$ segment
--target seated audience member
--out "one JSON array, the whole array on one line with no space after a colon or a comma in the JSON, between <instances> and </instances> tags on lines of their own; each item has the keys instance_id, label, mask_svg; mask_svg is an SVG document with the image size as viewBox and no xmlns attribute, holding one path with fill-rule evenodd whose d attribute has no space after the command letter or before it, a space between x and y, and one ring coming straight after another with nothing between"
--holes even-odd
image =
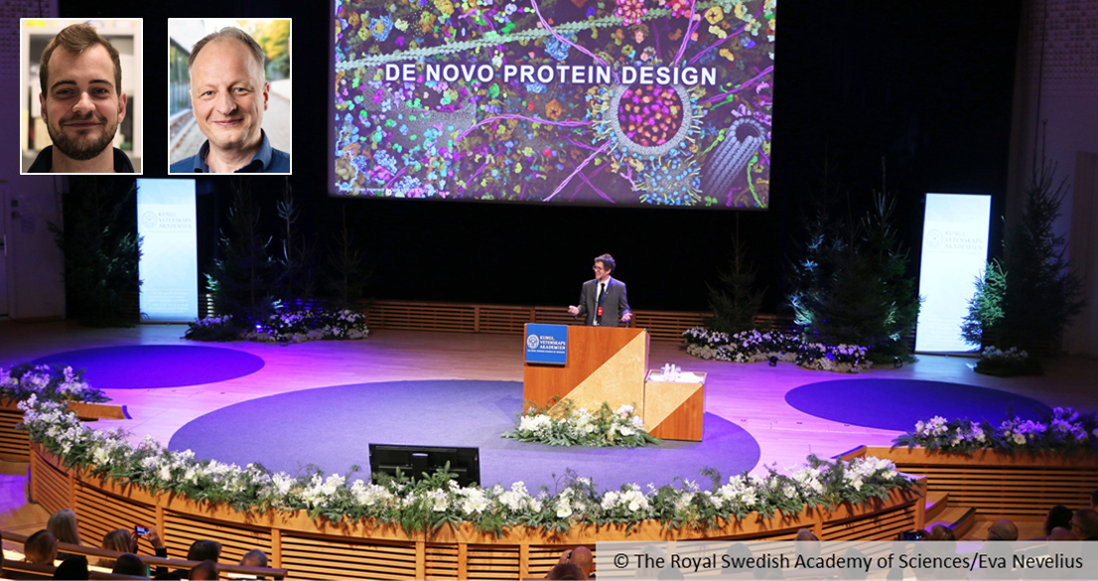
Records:
<instances>
[{"instance_id":1,"label":"seated audience member","mask_svg":"<svg viewBox=\"0 0 1098 581\"><path fill-rule=\"evenodd\" d=\"M1078 541L1079 537L1068 528L1056 527L1052 531L1048 537L1048 540L1060 541L1064 540L1071 541Z\"/></svg>"},{"instance_id":2,"label":"seated audience member","mask_svg":"<svg viewBox=\"0 0 1098 581\"><path fill-rule=\"evenodd\" d=\"M587 579L591 577L594 566L593 556L590 550L584 546L580 546L573 550L571 554L570 562L576 565L582 572L580 579Z\"/></svg>"},{"instance_id":3,"label":"seated audience member","mask_svg":"<svg viewBox=\"0 0 1098 581\"><path fill-rule=\"evenodd\" d=\"M122 553L135 553L136 549L136 544L132 537L131 531L127 529L116 529L104 536L101 546L101 548ZM113 569L116 560L100 556L97 562L97 566L104 568L108 568Z\"/></svg>"},{"instance_id":4,"label":"seated audience member","mask_svg":"<svg viewBox=\"0 0 1098 581\"><path fill-rule=\"evenodd\" d=\"M565 580L570 579L574 580L583 579L583 574L579 567L572 563L565 562L556 564L549 572L544 579L551 580Z\"/></svg>"},{"instance_id":5,"label":"seated audience member","mask_svg":"<svg viewBox=\"0 0 1098 581\"><path fill-rule=\"evenodd\" d=\"M988 529L988 535L987 540L993 540L1016 541L1018 538L1018 530L1016 525L1007 519L1001 519L994 522Z\"/></svg>"},{"instance_id":6,"label":"seated audience member","mask_svg":"<svg viewBox=\"0 0 1098 581\"><path fill-rule=\"evenodd\" d=\"M1053 529L1058 528L1070 529L1070 523L1074 512L1070 509L1063 505L1056 505L1049 510L1044 521L1044 530L1046 538L1052 534Z\"/></svg>"},{"instance_id":7,"label":"seated audience member","mask_svg":"<svg viewBox=\"0 0 1098 581\"><path fill-rule=\"evenodd\" d=\"M52 579L58 580L75 581L85 581L89 579L89 566L86 557L81 555L77 555L64 560L56 569Z\"/></svg>"},{"instance_id":8,"label":"seated audience member","mask_svg":"<svg viewBox=\"0 0 1098 581\"><path fill-rule=\"evenodd\" d=\"M134 529L117 529L107 534L103 539L102 548L123 553L137 554L139 550L139 536ZM154 527L144 527L149 530L146 537L152 546L156 557L167 557L167 549ZM97 560L97 566L105 568L113 568L116 560L102 557ZM162 567L158 567L156 572L160 573L166 570Z\"/></svg>"},{"instance_id":9,"label":"seated audience member","mask_svg":"<svg viewBox=\"0 0 1098 581\"><path fill-rule=\"evenodd\" d=\"M23 546L23 561L43 565L53 566L57 555L57 540L47 529L43 529L27 538ZM12 579L18 581L43 581L52 577L47 573L36 573L28 571L6 571L3 579Z\"/></svg>"},{"instance_id":10,"label":"seated audience member","mask_svg":"<svg viewBox=\"0 0 1098 581\"><path fill-rule=\"evenodd\" d=\"M187 560L200 562L211 561L215 563L219 560L222 547L219 542L211 540L198 540L193 542L188 551ZM174 572L186 580L190 573L187 569L179 569Z\"/></svg>"},{"instance_id":11,"label":"seated audience member","mask_svg":"<svg viewBox=\"0 0 1098 581\"><path fill-rule=\"evenodd\" d=\"M216 563L219 560L222 547L219 542L211 540L198 540L193 543L188 551L187 560L196 561L204 561L208 560Z\"/></svg>"},{"instance_id":12,"label":"seated audience member","mask_svg":"<svg viewBox=\"0 0 1098 581\"><path fill-rule=\"evenodd\" d=\"M1098 512L1093 509L1080 509L1075 513L1070 522L1072 532L1082 540L1098 540Z\"/></svg>"},{"instance_id":13,"label":"seated audience member","mask_svg":"<svg viewBox=\"0 0 1098 581\"><path fill-rule=\"evenodd\" d=\"M797 531L794 541L818 541L820 540L810 529L802 528Z\"/></svg>"},{"instance_id":14,"label":"seated audience member","mask_svg":"<svg viewBox=\"0 0 1098 581\"><path fill-rule=\"evenodd\" d=\"M132 553L128 553L122 555L116 560L112 569L112 573L116 574L143 577L148 577L149 573L148 568L138 556Z\"/></svg>"},{"instance_id":15,"label":"seated audience member","mask_svg":"<svg viewBox=\"0 0 1098 581\"><path fill-rule=\"evenodd\" d=\"M192 581L216 581L219 576L218 568L216 562L210 560L206 560L192 568L189 572L188 578Z\"/></svg>"},{"instance_id":16,"label":"seated audience member","mask_svg":"<svg viewBox=\"0 0 1098 581\"><path fill-rule=\"evenodd\" d=\"M565 564L573 564L579 569L581 574L578 579L587 579L591 577L594 566L593 556L590 550L583 545L572 550L565 550L558 561L558 565Z\"/></svg>"},{"instance_id":17,"label":"seated audience member","mask_svg":"<svg viewBox=\"0 0 1098 581\"><path fill-rule=\"evenodd\" d=\"M821 551L820 540L810 529L803 528L798 530L794 539L796 550L796 555L804 557L818 557Z\"/></svg>"},{"instance_id":18,"label":"seated audience member","mask_svg":"<svg viewBox=\"0 0 1098 581\"><path fill-rule=\"evenodd\" d=\"M58 553L58 543L54 535L47 530L43 529L36 532L29 537L24 544L24 553L26 562L31 563L53 565Z\"/></svg>"},{"instance_id":19,"label":"seated audience member","mask_svg":"<svg viewBox=\"0 0 1098 581\"><path fill-rule=\"evenodd\" d=\"M953 529L949 527L941 525L934 525L924 537L925 540L942 541L955 541L957 540Z\"/></svg>"},{"instance_id":20,"label":"seated audience member","mask_svg":"<svg viewBox=\"0 0 1098 581\"><path fill-rule=\"evenodd\" d=\"M53 513L49 518L47 524L47 528L56 538L59 542L77 545L81 544L80 536L75 512L70 508L66 508ZM58 558L62 560L75 555L63 552L58 552Z\"/></svg>"},{"instance_id":21,"label":"seated audience member","mask_svg":"<svg viewBox=\"0 0 1098 581\"><path fill-rule=\"evenodd\" d=\"M257 549L253 549L246 553L242 558L239 565L249 567L266 568L268 561L267 555L261 550ZM266 579L263 577L258 577L258 579Z\"/></svg>"}]
</instances>

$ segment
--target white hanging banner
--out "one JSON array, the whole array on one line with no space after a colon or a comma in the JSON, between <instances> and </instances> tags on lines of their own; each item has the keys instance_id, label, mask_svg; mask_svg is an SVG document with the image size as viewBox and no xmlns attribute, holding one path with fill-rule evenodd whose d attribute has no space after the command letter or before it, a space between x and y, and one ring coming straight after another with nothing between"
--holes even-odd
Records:
<instances>
[{"instance_id":1,"label":"white hanging banner","mask_svg":"<svg viewBox=\"0 0 1098 581\"><path fill-rule=\"evenodd\" d=\"M976 278L982 275L987 261L991 199L990 195L950 194L927 194L926 198L920 272L919 294L925 298L918 317L915 351L920 352L955 352L972 351L978 347L966 344L961 337L961 325L968 312L968 300L974 296Z\"/></svg>"},{"instance_id":2,"label":"white hanging banner","mask_svg":"<svg viewBox=\"0 0 1098 581\"><path fill-rule=\"evenodd\" d=\"M144 322L191 322L198 318L198 290L196 196L194 180L171 180L137 179L138 234L142 238L139 276L142 282L140 294L140 310Z\"/></svg>"}]
</instances>

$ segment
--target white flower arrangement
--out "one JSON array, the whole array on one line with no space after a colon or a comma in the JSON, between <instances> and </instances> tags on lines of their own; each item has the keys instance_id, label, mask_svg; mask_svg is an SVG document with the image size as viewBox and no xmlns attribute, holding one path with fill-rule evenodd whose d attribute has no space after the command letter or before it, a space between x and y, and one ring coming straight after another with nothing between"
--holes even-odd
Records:
<instances>
[{"instance_id":1,"label":"white flower arrangement","mask_svg":"<svg viewBox=\"0 0 1098 581\"><path fill-rule=\"evenodd\" d=\"M241 339L263 342L284 343L297 343L316 340L354 340L367 338L369 332L365 322L365 316L361 313L345 309L336 311L314 307L298 309L280 309L263 321L242 323L230 316L209 317L192 322L185 336L189 339L219 341Z\"/></svg>"},{"instance_id":2,"label":"white flower arrangement","mask_svg":"<svg viewBox=\"0 0 1098 581\"><path fill-rule=\"evenodd\" d=\"M774 357L779 361L792 362L803 368L847 373L863 371L872 365L867 359L868 347L842 344L834 346L808 342L800 335L771 331L764 333L755 330L745 331L732 335L707 329L703 327L694 327L683 333L688 353L702 359L744 363L767 361Z\"/></svg>"},{"instance_id":3,"label":"white flower arrangement","mask_svg":"<svg viewBox=\"0 0 1098 581\"><path fill-rule=\"evenodd\" d=\"M1039 362L1026 351L1015 347L1004 350L990 345L981 352L981 357L974 370L980 373L997 376L1008 377L1022 375L1043 375L1043 369Z\"/></svg>"},{"instance_id":4,"label":"white flower arrangement","mask_svg":"<svg viewBox=\"0 0 1098 581\"><path fill-rule=\"evenodd\" d=\"M681 487L649 485L647 492L634 483L599 494L594 483L569 471L562 491L552 495L544 487L533 496L521 481L506 487L458 486L445 471L408 478L381 477L376 483L341 475L273 473L253 463L244 467L196 458L192 451L172 452L148 437L134 446L121 431L100 432L87 427L63 405L32 396L19 404L25 415L21 427L33 441L58 457L66 467L157 493L172 493L196 502L222 503L244 513L305 510L314 518L322 517L331 521L373 519L383 523L397 523L410 533L432 530L446 524L472 523L478 530L501 534L505 527L524 525L563 533L575 525L621 523L630 527L653 518L668 526L715 527L755 511L768 518L779 512L790 516L808 507L837 505L844 502L860 504L871 498L884 498L892 490L912 487L912 481L897 472L892 462L868 458L833 463L810 456L806 467L793 469L792 478L768 467L768 476L733 476L723 483L715 471L703 471L714 479L712 490L700 491L695 483L683 480Z\"/></svg>"},{"instance_id":5,"label":"white flower arrangement","mask_svg":"<svg viewBox=\"0 0 1098 581\"><path fill-rule=\"evenodd\" d=\"M92 387L84 380L81 372L75 371L70 366L36 365L25 363L14 366L9 369L0 368L0 398L19 401L34 397L53 401L98 402L111 401L101 390Z\"/></svg>"},{"instance_id":6,"label":"white flower arrangement","mask_svg":"<svg viewBox=\"0 0 1098 581\"><path fill-rule=\"evenodd\" d=\"M554 402L550 402L544 409L532 404L524 414L519 414L513 431L505 433L502 437L528 442L535 442L558 446L621 447L629 448L643 446L650 443L659 443L658 439L650 435L645 428L642 418L634 414L635 407L625 403L613 412L605 401L597 412L593 413L584 408L576 408L570 400L565 399L558 409L552 409Z\"/></svg>"},{"instance_id":7,"label":"white flower arrangement","mask_svg":"<svg viewBox=\"0 0 1098 581\"><path fill-rule=\"evenodd\" d=\"M1016 416L1002 421L996 426L990 423L963 419L947 420L940 416L916 423L915 430L895 438L895 445L919 446L929 449L938 449L946 451L968 452L983 449L1036 452L1098 452L1098 420L1093 413L1082 415L1071 408L1056 407L1045 421L1024 420Z\"/></svg>"}]
</instances>

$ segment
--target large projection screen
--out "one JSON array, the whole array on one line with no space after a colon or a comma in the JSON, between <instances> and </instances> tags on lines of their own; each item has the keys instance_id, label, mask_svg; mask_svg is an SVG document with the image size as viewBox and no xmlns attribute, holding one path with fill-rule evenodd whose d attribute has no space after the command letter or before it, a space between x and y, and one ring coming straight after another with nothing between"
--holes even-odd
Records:
<instances>
[{"instance_id":1,"label":"large projection screen","mask_svg":"<svg viewBox=\"0 0 1098 581\"><path fill-rule=\"evenodd\" d=\"M960 332L962 322L968 311L968 301L975 293L975 279L983 274L987 260L991 196L962 194L927 194L926 198L920 274L919 294L924 298L918 319L915 350L919 352L961 352L976 349L962 341Z\"/></svg>"},{"instance_id":2,"label":"large projection screen","mask_svg":"<svg viewBox=\"0 0 1098 581\"><path fill-rule=\"evenodd\" d=\"M615 3L578 0L465 1L439 0L335 1L331 191L332 195L567 204L762 209L769 205L772 100L774 63L775 1L619 0Z\"/></svg>"},{"instance_id":3,"label":"large projection screen","mask_svg":"<svg viewBox=\"0 0 1098 581\"><path fill-rule=\"evenodd\" d=\"M139 261L139 276L142 282L139 302L143 322L192 322L198 318L198 286L196 197L195 180L137 179L138 233L141 239L141 255Z\"/></svg>"}]
</instances>

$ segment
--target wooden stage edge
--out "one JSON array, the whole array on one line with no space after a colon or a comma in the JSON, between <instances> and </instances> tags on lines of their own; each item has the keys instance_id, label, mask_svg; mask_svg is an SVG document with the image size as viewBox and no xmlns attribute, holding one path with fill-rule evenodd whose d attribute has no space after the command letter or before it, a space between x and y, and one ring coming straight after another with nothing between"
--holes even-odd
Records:
<instances>
[{"instance_id":1,"label":"wooden stage edge","mask_svg":"<svg viewBox=\"0 0 1098 581\"><path fill-rule=\"evenodd\" d=\"M272 556L271 566L289 570L289 576L319 578L460 579L473 578L478 573L492 577L517 578L541 577L555 564L561 549L578 545L594 546L597 541L742 540L792 540L798 529L808 528L827 540L890 540L903 531L923 527L926 486L894 491L885 499L874 499L860 506L840 505L833 510L807 509L796 515L767 518L755 513L741 520L726 522L717 530L689 529L664 530L658 521L647 521L629 530L623 525L574 527L567 535L521 526L505 531L499 539L492 533L477 532L469 523L456 528L445 526L429 536L408 536L398 525L384 525L369 521L333 523L325 519L310 519L304 510L289 514L280 512L246 515L224 506L197 503L167 495L156 495L138 487L118 485L64 468L56 458L35 445L31 451L31 487L33 499L49 511L75 506L81 526L87 532L131 527L133 522L155 522L170 543L169 557L183 557L191 539L215 538L224 544L223 560L232 561L249 548L259 548Z\"/></svg>"}]
</instances>

